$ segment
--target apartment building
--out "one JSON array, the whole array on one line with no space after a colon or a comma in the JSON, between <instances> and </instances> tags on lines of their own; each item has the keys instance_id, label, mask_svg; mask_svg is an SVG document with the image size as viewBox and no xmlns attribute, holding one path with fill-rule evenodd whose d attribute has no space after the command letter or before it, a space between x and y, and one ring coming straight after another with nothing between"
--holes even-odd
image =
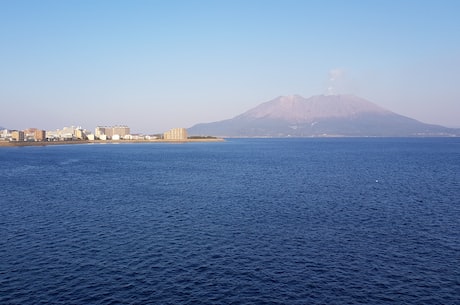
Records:
<instances>
[{"instance_id":1,"label":"apartment building","mask_svg":"<svg viewBox=\"0 0 460 305\"><path fill-rule=\"evenodd\" d=\"M34 140L37 141L42 141L46 140L46 131L44 130L40 130L36 129L34 132Z\"/></svg>"},{"instance_id":2,"label":"apartment building","mask_svg":"<svg viewBox=\"0 0 460 305\"><path fill-rule=\"evenodd\" d=\"M166 132L165 132L163 136L165 140L183 140L187 139L187 132L185 128L174 128L170 130Z\"/></svg>"},{"instance_id":3,"label":"apartment building","mask_svg":"<svg viewBox=\"0 0 460 305\"><path fill-rule=\"evenodd\" d=\"M122 139L130 134L130 129L128 126L122 125L117 125L115 126L100 126L96 127L95 132L95 136L100 139L104 139L104 135L107 139L111 139L115 138L118 139Z\"/></svg>"},{"instance_id":4,"label":"apartment building","mask_svg":"<svg viewBox=\"0 0 460 305\"><path fill-rule=\"evenodd\" d=\"M11 137L12 141L24 141L25 139L25 133L22 131L15 130L11 132Z\"/></svg>"}]
</instances>

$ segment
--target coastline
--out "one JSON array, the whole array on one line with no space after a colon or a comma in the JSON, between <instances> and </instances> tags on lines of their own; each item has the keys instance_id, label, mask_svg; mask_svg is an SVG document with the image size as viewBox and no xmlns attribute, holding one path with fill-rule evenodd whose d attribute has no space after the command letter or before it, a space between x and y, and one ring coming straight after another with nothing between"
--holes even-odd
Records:
<instances>
[{"instance_id":1,"label":"coastline","mask_svg":"<svg viewBox=\"0 0 460 305\"><path fill-rule=\"evenodd\" d=\"M158 143L178 143L176 144L189 143L223 142L226 141L222 138L204 138L202 139L196 139L174 140L154 139L156 140L86 140L64 141L27 141L21 142L11 141L0 141L0 147L15 147L38 146L61 145L72 145L99 144L135 144Z\"/></svg>"}]
</instances>

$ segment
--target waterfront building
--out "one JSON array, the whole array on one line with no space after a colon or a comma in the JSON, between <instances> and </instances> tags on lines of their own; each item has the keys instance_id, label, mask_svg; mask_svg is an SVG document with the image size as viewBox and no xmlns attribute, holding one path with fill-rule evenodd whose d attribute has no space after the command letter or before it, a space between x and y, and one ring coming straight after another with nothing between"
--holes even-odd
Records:
<instances>
[{"instance_id":1,"label":"waterfront building","mask_svg":"<svg viewBox=\"0 0 460 305\"><path fill-rule=\"evenodd\" d=\"M105 126L100 126L96 127L95 132L95 137L101 139L103 138L101 136L105 135L107 139L122 139L126 137L126 136L130 134L130 129L128 126L122 125L111 126L113 127Z\"/></svg>"},{"instance_id":2,"label":"waterfront building","mask_svg":"<svg viewBox=\"0 0 460 305\"><path fill-rule=\"evenodd\" d=\"M113 135L117 135L122 139L126 136L130 134L130 128L128 126L122 125L124 126L119 125L112 127L113 131Z\"/></svg>"},{"instance_id":3,"label":"waterfront building","mask_svg":"<svg viewBox=\"0 0 460 305\"><path fill-rule=\"evenodd\" d=\"M37 128L29 128L24 130L23 129L24 135L24 140L27 141L35 141L35 130L36 132Z\"/></svg>"},{"instance_id":4,"label":"waterfront building","mask_svg":"<svg viewBox=\"0 0 460 305\"><path fill-rule=\"evenodd\" d=\"M59 138L58 134L56 129L56 131L52 130L54 131L46 131L46 138L51 141L54 141L59 139Z\"/></svg>"},{"instance_id":5,"label":"waterfront building","mask_svg":"<svg viewBox=\"0 0 460 305\"><path fill-rule=\"evenodd\" d=\"M85 135L86 131L79 126L78 127L72 126L70 127L63 127L62 129L58 129L54 131L46 131L46 138L51 141L58 141L56 140L65 141L79 139L85 139Z\"/></svg>"},{"instance_id":6,"label":"waterfront building","mask_svg":"<svg viewBox=\"0 0 460 305\"><path fill-rule=\"evenodd\" d=\"M42 141L46 140L46 131L44 130L40 130L36 129L34 132L34 140L37 141Z\"/></svg>"},{"instance_id":7,"label":"waterfront building","mask_svg":"<svg viewBox=\"0 0 460 305\"><path fill-rule=\"evenodd\" d=\"M86 134L84 130L80 128L76 129L75 128L74 134L77 139L82 140L86 140L87 138Z\"/></svg>"},{"instance_id":8,"label":"waterfront building","mask_svg":"<svg viewBox=\"0 0 460 305\"><path fill-rule=\"evenodd\" d=\"M101 126L97 126L95 130L95 137L97 138L101 138L102 135L106 135L106 128L109 128L107 127Z\"/></svg>"},{"instance_id":9,"label":"waterfront building","mask_svg":"<svg viewBox=\"0 0 460 305\"><path fill-rule=\"evenodd\" d=\"M11 132L7 129L5 129L1 131L0 134L0 138L3 140L10 139L11 137Z\"/></svg>"},{"instance_id":10,"label":"waterfront building","mask_svg":"<svg viewBox=\"0 0 460 305\"><path fill-rule=\"evenodd\" d=\"M166 140L186 140L187 138L187 132L185 128L174 128L164 133L163 138Z\"/></svg>"},{"instance_id":11,"label":"waterfront building","mask_svg":"<svg viewBox=\"0 0 460 305\"><path fill-rule=\"evenodd\" d=\"M70 127L64 127L61 131L60 129L59 135L65 139L72 139L75 134L76 127L72 126Z\"/></svg>"},{"instance_id":12,"label":"waterfront building","mask_svg":"<svg viewBox=\"0 0 460 305\"><path fill-rule=\"evenodd\" d=\"M12 141L24 141L25 137L25 135L23 131L21 131L15 130L11 132L11 137Z\"/></svg>"},{"instance_id":13,"label":"waterfront building","mask_svg":"<svg viewBox=\"0 0 460 305\"><path fill-rule=\"evenodd\" d=\"M63 127L62 129L58 129L55 131L53 131L47 132L47 137L56 139L57 140L73 140L75 135L75 130L77 129L73 126L69 127Z\"/></svg>"}]
</instances>

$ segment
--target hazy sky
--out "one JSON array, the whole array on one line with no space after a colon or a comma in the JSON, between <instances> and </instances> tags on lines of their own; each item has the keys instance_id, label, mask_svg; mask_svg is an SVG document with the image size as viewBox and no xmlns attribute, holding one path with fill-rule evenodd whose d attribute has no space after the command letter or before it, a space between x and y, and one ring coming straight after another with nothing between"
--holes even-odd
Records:
<instances>
[{"instance_id":1,"label":"hazy sky","mask_svg":"<svg viewBox=\"0 0 460 305\"><path fill-rule=\"evenodd\" d=\"M0 4L0 126L19 129L30 127L53 129L76 124L91 130L98 125L127 124L135 132L161 132L174 127L190 127L196 123L216 121L233 117L262 103L281 95L299 94L305 97L330 92L356 94L392 111L429 123L460 127L460 1L387 0L337 1L244 0L124 1L72 1L41 1L2 0Z\"/></svg>"}]
</instances>

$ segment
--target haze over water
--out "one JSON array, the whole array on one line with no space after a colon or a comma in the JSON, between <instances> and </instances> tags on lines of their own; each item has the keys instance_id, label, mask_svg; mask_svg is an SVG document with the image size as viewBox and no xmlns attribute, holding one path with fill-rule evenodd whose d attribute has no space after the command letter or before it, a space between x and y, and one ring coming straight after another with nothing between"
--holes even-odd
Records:
<instances>
[{"instance_id":1,"label":"haze over water","mask_svg":"<svg viewBox=\"0 0 460 305\"><path fill-rule=\"evenodd\" d=\"M222 143L168 144L84 145L8 148L0 149L0 174L3 179L0 194L0 304L381 304L458 304L460 236L458 225L460 214L458 195L460 184L460 142L458 138L393 139L389 138L347 139L234 139Z\"/></svg>"}]
</instances>

